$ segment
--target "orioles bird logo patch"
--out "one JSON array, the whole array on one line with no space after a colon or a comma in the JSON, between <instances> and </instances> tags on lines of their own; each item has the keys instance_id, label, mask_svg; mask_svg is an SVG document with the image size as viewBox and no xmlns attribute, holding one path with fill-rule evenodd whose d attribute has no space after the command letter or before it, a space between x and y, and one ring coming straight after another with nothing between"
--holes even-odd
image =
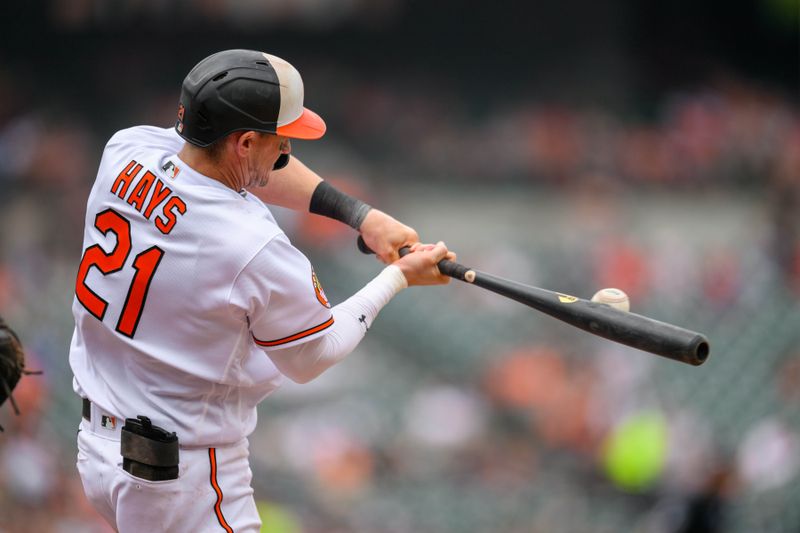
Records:
<instances>
[{"instance_id":1,"label":"orioles bird logo patch","mask_svg":"<svg viewBox=\"0 0 800 533\"><path fill-rule=\"evenodd\" d=\"M324 306L330 309L331 305L327 298L314 270L312 269L312 282L317 300Z\"/></svg>"}]
</instances>

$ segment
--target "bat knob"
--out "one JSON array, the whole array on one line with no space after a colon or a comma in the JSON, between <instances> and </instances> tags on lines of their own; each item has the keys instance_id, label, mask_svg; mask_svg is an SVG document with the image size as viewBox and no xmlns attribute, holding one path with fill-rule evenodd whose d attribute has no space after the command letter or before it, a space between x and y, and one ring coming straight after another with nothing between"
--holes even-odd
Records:
<instances>
[{"instance_id":1,"label":"bat knob","mask_svg":"<svg viewBox=\"0 0 800 533\"><path fill-rule=\"evenodd\" d=\"M360 252L364 254L370 255L376 253L364 242L363 237L359 235L357 239L357 246Z\"/></svg>"}]
</instances>

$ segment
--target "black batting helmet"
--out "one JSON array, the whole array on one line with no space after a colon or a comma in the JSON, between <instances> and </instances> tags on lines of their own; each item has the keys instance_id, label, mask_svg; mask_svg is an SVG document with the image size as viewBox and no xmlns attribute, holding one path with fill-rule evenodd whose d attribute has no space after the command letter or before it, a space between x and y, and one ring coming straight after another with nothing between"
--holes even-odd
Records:
<instances>
[{"instance_id":1,"label":"black batting helmet","mask_svg":"<svg viewBox=\"0 0 800 533\"><path fill-rule=\"evenodd\" d=\"M300 139L317 139L325 135L326 125L320 116L303 106L304 89L300 74L293 66L281 58L261 52L237 49L218 52L200 61L189 73L183 82L177 121L175 127L178 134L191 144L202 147L208 145L234 131L251 130Z\"/></svg>"}]
</instances>

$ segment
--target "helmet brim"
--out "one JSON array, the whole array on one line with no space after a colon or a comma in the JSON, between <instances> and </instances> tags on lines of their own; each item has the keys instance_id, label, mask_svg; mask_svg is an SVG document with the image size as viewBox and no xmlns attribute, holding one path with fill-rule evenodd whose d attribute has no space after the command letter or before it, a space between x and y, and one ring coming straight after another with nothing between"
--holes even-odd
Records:
<instances>
[{"instance_id":1,"label":"helmet brim","mask_svg":"<svg viewBox=\"0 0 800 533\"><path fill-rule=\"evenodd\" d=\"M299 118L290 123L277 128L276 134L282 136L299 139L312 140L321 138L326 133L326 125L322 118L317 114L309 109L304 107L303 112Z\"/></svg>"}]
</instances>

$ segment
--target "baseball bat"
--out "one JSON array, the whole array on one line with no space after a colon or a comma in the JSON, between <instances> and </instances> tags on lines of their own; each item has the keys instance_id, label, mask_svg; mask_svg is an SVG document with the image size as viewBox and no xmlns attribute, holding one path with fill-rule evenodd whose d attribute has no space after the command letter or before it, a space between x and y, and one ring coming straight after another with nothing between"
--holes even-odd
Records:
<instances>
[{"instance_id":1,"label":"baseball bat","mask_svg":"<svg viewBox=\"0 0 800 533\"><path fill-rule=\"evenodd\" d=\"M703 334L634 313L619 310L607 305L506 279L447 260L442 260L437 265L442 274L482 288L516 301L590 333L631 347L691 365L698 366L705 362L710 352L709 340ZM373 253L359 236L358 247L364 253ZM409 252L407 247L400 250L401 256Z\"/></svg>"}]
</instances>

